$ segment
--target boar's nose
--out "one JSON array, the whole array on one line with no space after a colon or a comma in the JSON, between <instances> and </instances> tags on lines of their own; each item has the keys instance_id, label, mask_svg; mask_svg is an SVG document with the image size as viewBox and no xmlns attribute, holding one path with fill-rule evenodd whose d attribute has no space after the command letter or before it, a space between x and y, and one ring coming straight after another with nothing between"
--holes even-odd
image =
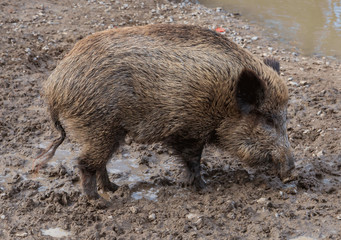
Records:
<instances>
[{"instance_id":1,"label":"boar's nose","mask_svg":"<svg viewBox=\"0 0 341 240\"><path fill-rule=\"evenodd\" d=\"M290 181L292 176L291 175L292 171L295 167L295 163L294 165L295 160L293 155L291 154L293 153L290 153L286 155L281 164L280 169L280 177L281 179L284 183Z\"/></svg>"}]
</instances>

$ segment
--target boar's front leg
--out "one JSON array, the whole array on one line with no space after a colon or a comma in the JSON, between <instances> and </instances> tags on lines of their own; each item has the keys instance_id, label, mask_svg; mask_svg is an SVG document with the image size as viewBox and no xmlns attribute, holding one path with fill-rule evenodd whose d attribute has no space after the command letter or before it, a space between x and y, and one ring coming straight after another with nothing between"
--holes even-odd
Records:
<instances>
[{"instance_id":1,"label":"boar's front leg","mask_svg":"<svg viewBox=\"0 0 341 240\"><path fill-rule=\"evenodd\" d=\"M186 139L175 137L166 143L171 147L171 148L175 150L175 154L181 158L184 163L186 167L187 175L187 180L185 184L190 186L194 186L198 190L202 190L205 186L205 182L202 177L200 171L201 173L201 168L200 161L204 145L204 144L199 141L192 139Z\"/></svg>"},{"instance_id":2,"label":"boar's front leg","mask_svg":"<svg viewBox=\"0 0 341 240\"><path fill-rule=\"evenodd\" d=\"M96 171L97 180L99 188L103 190L105 192L109 191L114 192L118 189L118 185L117 185L109 180L108 174L105 164L103 167Z\"/></svg>"}]
</instances>

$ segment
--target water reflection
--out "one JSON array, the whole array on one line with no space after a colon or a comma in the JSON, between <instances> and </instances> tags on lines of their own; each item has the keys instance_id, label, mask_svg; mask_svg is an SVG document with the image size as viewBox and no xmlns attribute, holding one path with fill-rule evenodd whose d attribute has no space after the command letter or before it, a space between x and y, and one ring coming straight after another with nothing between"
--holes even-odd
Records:
<instances>
[{"instance_id":1,"label":"water reflection","mask_svg":"<svg viewBox=\"0 0 341 240\"><path fill-rule=\"evenodd\" d=\"M321 54L331 56L341 57L341 0L279 0L275 1L271 0L260 0L256 1L250 0L201 0L199 2L209 7L223 6L229 12L235 11L240 12L249 20L260 24L268 29L273 34L278 33L282 39L302 49L303 53L308 55Z\"/></svg>"}]
</instances>

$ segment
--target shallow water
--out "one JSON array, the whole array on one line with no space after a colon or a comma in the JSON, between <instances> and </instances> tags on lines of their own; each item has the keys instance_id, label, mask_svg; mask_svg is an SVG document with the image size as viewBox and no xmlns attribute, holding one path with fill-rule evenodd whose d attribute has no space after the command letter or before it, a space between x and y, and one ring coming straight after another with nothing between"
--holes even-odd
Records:
<instances>
[{"instance_id":1,"label":"shallow water","mask_svg":"<svg viewBox=\"0 0 341 240\"><path fill-rule=\"evenodd\" d=\"M114 182L120 186L123 185L128 185L131 189L136 183L148 181L150 177L150 173L147 172L148 167L139 164L137 158L133 156L128 153L123 153L121 154L115 154L113 158L108 162L107 167L108 173L117 175ZM79 152L76 150L71 151L60 148L58 148L53 158L49 162L50 165L55 166L63 164L71 166L76 164L75 160ZM132 199L138 200L144 198L153 201L157 201L157 192L159 191L151 187L146 187L138 191L132 193ZM49 189L48 185L46 185L46 178L42 177L38 175L34 175L34 180L38 181L42 184L38 189L39 193L45 191ZM101 192L101 196L108 200L109 196L105 193ZM44 143L39 145L39 147L44 148L48 147L48 143ZM6 179L0 175L0 182L6 181ZM68 147L71 149L71 146Z\"/></svg>"},{"instance_id":2,"label":"shallow water","mask_svg":"<svg viewBox=\"0 0 341 240\"><path fill-rule=\"evenodd\" d=\"M146 190L144 189L143 189L140 191L133 192L131 196L133 199L138 200L144 198L155 202L156 201L158 196L157 197L158 190L154 188L151 188Z\"/></svg>"},{"instance_id":3,"label":"shallow water","mask_svg":"<svg viewBox=\"0 0 341 240\"><path fill-rule=\"evenodd\" d=\"M43 229L41 230L43 235L46 236L50 236L56 238L62 238L67 237L71 235L71 233L60 228L50 228L45 230Z\"/></svg>"},{"instance_id":4,"label":"shallow water","mask_svg":"<svg viewBox=\"0 0 341 240\"><path fill-rule=\"evenodd\" d=\"M274 35L300 49L304 55L322 55L335 57L341 59L341 0L302 0L298 1L294 0L279 0L275 1L269 0L260 0L256 1L250 0L199 0L199 2L209 7L221 7L228 12L237 13L241 13L243 17L263 27L270 35Z\"/></svg>"}]
</instances>

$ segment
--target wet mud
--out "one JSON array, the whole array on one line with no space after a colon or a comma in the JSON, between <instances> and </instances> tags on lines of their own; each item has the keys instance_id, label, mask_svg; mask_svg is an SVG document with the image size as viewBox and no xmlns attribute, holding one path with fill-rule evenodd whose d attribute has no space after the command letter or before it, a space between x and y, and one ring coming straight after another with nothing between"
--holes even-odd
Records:
<instances>
[{"instance_id":1,"label":"wet mud","mask_svg":"<svg viewBox=\"0 0 341 240\"><path fill-rule=\"evenodd\" d=\"M218 239L341 239L341 156L340 129L341 69L339 60L324 58L304 57L292 46L287 46L275 39L262 38L265 30L238 19L238 15L188 2L139 0L135 1L45 1L5 1L0 2L0 190L0 239ZM281 61L281 76L287 80L290 96L288 133L296 158L296 178L286 183L281 182L272 169L271 164L252 168L245 166L221 150L211 146L205 148L202 161L203 175L207 183L207 188L199 192L182 185L183 167L170 150L160 144L148 145L139 145L127 139L108 164L109 178L121 187L114 193L101 193L102 200L87 200L80 191L78 169L74 160L80 148L68 139L62 144L51 161L37 172L31 171L37 157L56 135L51 126L45 106L40 96L41 85L62 57L70 50L77 40L96 31L124 26L162 23L172 24L177 23L194 24L214 29L221 26L227 36L259 57L273 56Z\"/></svg>"}]
</instances>

